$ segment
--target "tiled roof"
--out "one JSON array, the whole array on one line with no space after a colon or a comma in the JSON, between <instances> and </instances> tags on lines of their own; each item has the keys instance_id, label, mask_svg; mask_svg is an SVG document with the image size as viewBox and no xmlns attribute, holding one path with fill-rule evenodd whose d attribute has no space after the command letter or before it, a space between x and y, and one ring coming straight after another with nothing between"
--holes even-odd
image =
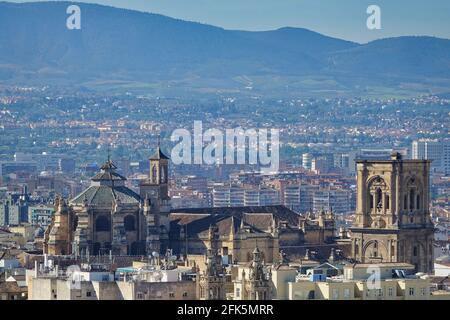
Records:
<instances>
[{"instance_id":1,"label":"tiled roof","mask_svg":"<svg viewBox=\"0 0 450 320\"><path fill-rule=\"evenodd\" d=\"M139 204L140 200L140 196L130 189L124 186L117 186L113 187L109 186L91 186L70 201L70 204L81 205L83 204L85 199L89 205L111 205L118 199L121 203L128 204Z\"/></svg>"},{"instance_id":2,"label":"tiled roof","mask_svg":"<svg viewBox=\"0 0 450 320\"><path fill-rule=\"evenodd\" d=\"M282 205L273 205L269 206L255 206L233 207L224 207L202 208L195 208L173 209L170 213L187 214L213 214L233 216L239 218L245 213L270 213L280 220L286 221L290 224L297 225L300 215L296 213L288 208Z\"/></svg>"},{"instance_id":3,"label":"tiled roof","mask_svg":"<svg viewBox=\"0 0 450 320\"><path fill-rule=\"evenodd\" d=\"M98 173L90 180L94 181L107 180L112 180L116 181L118 180L122 181L127 179L126 178L115 172L111 171L112 172L103 171Z\"/></svg>"},{"instance_id":4,"label":"tiled roof","mask_svg":"<svg viewBox=\"0 0 450 320\"><path fill-rule=\"evenodd\" d=\"M27 287L18 287L20 286L16 283L18 282L7 281L9 282L1 282L0 285L0 293L20 293L27 292Z\"/></svg>"},{"instance_id":5,"label":"tiled roof","mask_svg":"<svg viewBox=\"0 0 450 320\"><path fill-rule=\"evenodd\" d=\"M286 221L295 225L298 221L298 214L283 206L251 206L249 207L235 207L213 208L202 208L174 209L170 215L170 231L173 236L177 237L180 233L181 229L187 228L187 232L190 237L194 236L207 237L210 225L217 225L219 235L228 235L231 231L231 225L233 224L234 232L237 232L243 220L244 226L248 228L253 232L268 232L272 225L272 218L275 217L276 219Z\"/></svg>"}]
</instances>

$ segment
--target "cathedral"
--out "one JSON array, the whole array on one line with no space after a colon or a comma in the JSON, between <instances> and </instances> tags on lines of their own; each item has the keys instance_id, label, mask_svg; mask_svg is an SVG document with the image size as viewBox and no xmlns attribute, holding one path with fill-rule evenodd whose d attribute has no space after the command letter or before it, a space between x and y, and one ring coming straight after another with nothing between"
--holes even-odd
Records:
<instances>
[{"instance_id":1,"label":"cathedral","mask_svg":"<svg viewBox=\"0 0 450 320\"><path fill-rule=\"evenodd\" d=\"M203 254L212 247L209 231L211 225L215 226L217 241L217 252L231 262L250 262L253 257L253 250L257 245L264 260L269 263L277 259L280 247L304 245L305 241L315 244L330 243L334 238L334 218L332 213L321 212L317 216L311 213L303 217L283 206L257 206L243 207L180 209L171 210L168 192L168 171L169 159L158 146L155 154L150 157L150 165L148 178L140 182L139 195L125 186L126 178L117 173L115 164L110 160L103 164L100 172L91 179L91 185L80 194L67 202L63 199L55 199L56 210L52 222L47 229L44 236L44 252L53 255L148 255L154 252L162 253L171 248L175 254L185 257L194 254Z\"/></svg>"},{"instance_id":2,"label":"cathedral","mask_svg":"<svg viewBox=\"0 0 450 320\"><path fill-rule=\"evenodd\" d=\"M161 247L161 242L167 239L169 206L167 178L168 168L168 157L164 155L158 146L157 152L150 159L150 174L148 179L142 182L141 196L125 186L126 178L117 173L115 164L110 160L103 164L100 172L91 179L91 185L80 194L68 202L59 198L55 201L56 211L52 221L44 234L44 252L53 255L66 255L73 254L77 256L84 254L143 255L147 253L164 251L166 247Z\"/></svg>"},{"instance_id":3,"label":"cathedral","mask_svg":"<svg viewBox=\"0 0 450 320\"><path fill-rule=\"evenodd\" d=\"M158 147L155 154L150 157L149 177L140 183L139 195L125 186L126 178L117 173L115 164L109 160L101 167L101 171L91 179L91 185L79 195L67 202L59 198L55 200L56 212L44 236L44 252L53 255L149 255L155 252L162 253L169 249L179 256L200 255L208 254L208 263L216 266L214 256L221 255L227 263L248 263L260 259L267 263L276 263L281 249L288 248L297 251L308 246L327 247L336 243L334 213L330 212L311 213L300 215L283 206L171 209L168 193L168 171L169 159ZM357 160L357 205L354 222L351 230L351 251L348 255L354 261L362 263L389 263L402 262L414 265L417 271L429 273L433 271L433 251L434 229L429 210L429 182L430 160L402 160L400 154L394 153L389 160ZM218 279L216 270L202 276L205 280ZM209 296L211 287L203 289L205 298ZM224 294L213 290L215 296ZM253 249L258 247L257 258Z\"/></svg>"},{"instance_id":4,"label":"cathedral","mask_svg":"<svg viewBox=\"0 0 450 320\"><path fill-rule=\"evenodd\" d=\"M351 229L352 239L352 258L362 263L379 263L402 262L414 265L417 272L431 273L433 269L433 254L434 226L431 220L429 208L429 182L430 160L402 160L400 153L393 153L390 160L383 160L369 161L365 160L357 161L357 206L354 224Z\"/></svg>"}]
</instances>

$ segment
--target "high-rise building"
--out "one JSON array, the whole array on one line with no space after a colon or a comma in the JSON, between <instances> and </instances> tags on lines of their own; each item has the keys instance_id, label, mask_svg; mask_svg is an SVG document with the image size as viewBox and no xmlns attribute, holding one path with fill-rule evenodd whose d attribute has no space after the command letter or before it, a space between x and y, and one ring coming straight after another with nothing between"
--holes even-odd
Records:
<instances>
[{"instance_id":1,"label":"high-rise building","mask_svg":"<svg viewBox=\"0 0 450 320\"><path fill-rule=\"evenodd\" d=\"M58 160L58 164L59 170L60 171L65 174L73 174L75 171L76 167L76 163L74 159L68 158L61 158Z\"/></svg>"},{"instance_id":2,"label":"high-rise building","mask_svg":"<svg viewBox=\"0 0 450 320\"><path fill-rule=\"evenodd\" d=\"M450 172L450 140L442 140L444 141L436 140L422 139L413 141L412 146L412 159L432 160L431 167L433 172L437 171L442 172L449 176Z\"/></svg>"},{"instance_id":3,"label":"high-rise building","mask_svg":"<svg viewBox=\"0 0 450 320\"><path fill-rule=\"evenodd\" d=\"M313 157L313 155L309 153L304 153L302 156L302 167L307 170L311 170L311 166Z\"/></svg>"},{"instance_id":4,"label":"high-rise building","mask_svg":"<svg viewBox=\"0 0 450 320\"><path fill-rule=\"evenodd\" d=\"M350 204L351 194L348 190L332 189L320 189L322 190L315 191L313 197L313 211L317 212L321 210L330 211L343 214L349 213L350 209Z\"/></svg>"}]
</instances>

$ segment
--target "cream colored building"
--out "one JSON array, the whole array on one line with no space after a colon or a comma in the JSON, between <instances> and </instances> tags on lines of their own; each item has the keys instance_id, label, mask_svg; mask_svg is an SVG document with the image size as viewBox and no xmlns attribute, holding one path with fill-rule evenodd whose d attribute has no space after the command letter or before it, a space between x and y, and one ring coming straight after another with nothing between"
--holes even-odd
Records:
<instances>
[{"instance_id":1,"label":"cream colored building","mask_svg":"<svg viewBox=\"0 0 450 320\"><path fill-rule=\"evenodd\" d=\"M443 292L435 293L430 290L431 287L430 280L427 275L407 275L414 270L414 265L399 263L377 264L379 265L360 264L344 267L344 276L340 278L329 278L325 281L314 281L309 277L299 277L296 282L288 282L288 299L291 300L443 300L441 299L450 300L450 292ZM400 278L394 278L392 274L398 274ZM376 272L377 276L373 276Z\"/></svg>"}]
</instances>

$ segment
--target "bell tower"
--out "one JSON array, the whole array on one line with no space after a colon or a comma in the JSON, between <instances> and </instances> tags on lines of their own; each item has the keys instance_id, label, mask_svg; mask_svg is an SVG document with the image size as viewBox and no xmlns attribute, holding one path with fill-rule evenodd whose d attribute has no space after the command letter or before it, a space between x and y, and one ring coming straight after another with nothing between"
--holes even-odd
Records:
<instances>
[{"instance_id":1,"label":"bell tower","mask_svg":"<svg viewBox=\"0 0 450 320\"><path fill-rule=\"evenodd\" d=\"M140 187L140 195L141 199L146 199L146 203L150 205L146 210L146 215L154 221L152 225L153 230L152 235L153 240L151 245L147 242L147 246L155 247L156 233L159 233L158 239L160 243L159 248L161 253L167 249L168 241L169 224L170 202L170 198L168 194L168 185L169 181L168 176L168 167L170 158L162 153L159 142L155 153L149 158L150 166L150 170L148 178L141 182Z\"/></svg>"},{"instance_id":2,"label":"bell tower","mask_svg":"<svg viewBox=\"0 0 450 320\"><path fill-rule=\"evenodd\" d=\"M351 229L352 237L352 258L359 262L366 263L402 262L415 265L417 272L433 272L433 252L434 226L431 220L429 209L429 182L430 160L402 160L400 153L393 153L390 160L378 160L371 161L363 160L357 161L357 205L354 223Z\"/></svg>"}]
</instances>

